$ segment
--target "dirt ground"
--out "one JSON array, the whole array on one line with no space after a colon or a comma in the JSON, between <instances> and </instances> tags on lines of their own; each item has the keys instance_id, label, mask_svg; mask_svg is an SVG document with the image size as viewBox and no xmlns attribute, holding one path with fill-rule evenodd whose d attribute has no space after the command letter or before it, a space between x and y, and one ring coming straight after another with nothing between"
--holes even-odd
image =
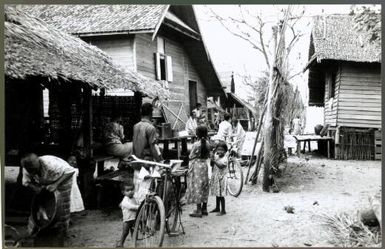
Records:
<instances>
[{"instance_id":1,"label":"dirt ground","mask_svg":"<svg viewBox=\"0 0 385 249\"><path fill-rule=\"evenodd\" d=\"M355 214L359 209L369 206L368 197L373 194L381 188L381 161L344 161L330 160L311 157L307 161L303 158L291 157L288 160L288 165L282 177L278 179L279 193L266 193L261 191L260 183L254 186L246 185L241 195L237 198L226 196L226 203L227 215L220 217L211 214L207 217L201 218L190 218L187 214L193 210L193 205L184 206L182 220L186 234L175 237L169 237L165 235L164 246L194 247L230 247L235 246L272 247L333 246L330 241L331 235L326 228L322 226L317 214L346 212ZM67 245L77 247L113 247L121 232L121 212L118 208L112 211L102 210L89 211L85 214L77 214L72 216L73 223L69 231ZM294 207L294 214L287 213L283 208L289 205ZM213 197L210 197L208 206L209 210L213 209L215 201ZM132 247L131 242L127 241L124 247ZM312 205L317 201L319 205Z\"/></svg>"}]
</instances>

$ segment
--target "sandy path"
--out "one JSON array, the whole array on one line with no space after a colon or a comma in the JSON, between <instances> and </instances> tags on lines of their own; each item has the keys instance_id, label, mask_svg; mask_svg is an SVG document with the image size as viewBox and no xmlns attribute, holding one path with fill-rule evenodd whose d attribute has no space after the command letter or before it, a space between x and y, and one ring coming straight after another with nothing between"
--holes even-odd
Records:
<instances>
[{"instance_id":1,"label":"sandy path","mask_svg":"<svg viewBox=\"0 0 385 249\"><path fill-rule=\"evenodd\" d=\"M329 235L326 229L322 227L315 214L323 212L335 213L342 212L355 212L359 209L368 205L368 195L375 193L381 186L381 161L341 161L310 158L309 161L292 157L282 178L278 179L278 184L281 189L280 193L265 193L260 190L260 186L245 186L244 190L238 198L226 197L228 215L220 217L211 214L203 219L191 218L187 215L195 207L191 205L185 206L182 220L187 234L176 237L165 236L164 246L214 246L218 247L225 246L295 246L332 246L328 241ZM109 212L97 210L99 211L89 211L86 216L77 215L73 217L74 224L70 229L68 245L79 247L111 247L119 237L121 232L120 209ZM288 204L295 208L295 214L285 213L284 208ZM209 199L209 211L213 208L214 198ZM132 246L130 242L126 242L125 247ZM319 205L312 205L316 200Z\"/></svg>"}]
</instances>

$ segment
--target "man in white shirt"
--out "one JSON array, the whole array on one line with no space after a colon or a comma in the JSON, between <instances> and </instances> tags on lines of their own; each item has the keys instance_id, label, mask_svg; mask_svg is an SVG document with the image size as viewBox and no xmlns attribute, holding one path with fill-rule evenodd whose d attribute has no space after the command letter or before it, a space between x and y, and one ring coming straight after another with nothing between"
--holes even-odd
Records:
<instances>
[{"instance_id":1,"label":"man in white shirt","mask_svg":"<svg viewBox=\"0 0 385 249\"><path fill-rule=\"evenodd\" d=\"M196 134L196 129L198 125L197 126L196 112L194 109L191 113L191 115L186 123L186 129L189 135L191 135L195 136Z\"/></svg>"},{"instance_id":2,"label":"man in white shirt","mask_svg":"<svg viewBox=\"0 0 385 249\"><path fill-rule=\"evenodd\" d=\"M221 140L227 142L231 142L232 128L232 126L230 122L231 118L231 116L229 113L225 113L224 115L224 119L219 125L219 127L217 135L216 135L215 139Z\"/></svg>"},{"instance_id":3,"label":"man in white shirt","mask_svg":"<svg viewBox=\"0 0 385 249\"><path fill-rule=\"evenodd\" d=\"M236 119L232 121L233 127L233 136L237 146L237 152L238 156L241 156L242 151L244 142L245 141L246 133L243 128L239 121L239 120Z\"/></svg>"}]
</instances>

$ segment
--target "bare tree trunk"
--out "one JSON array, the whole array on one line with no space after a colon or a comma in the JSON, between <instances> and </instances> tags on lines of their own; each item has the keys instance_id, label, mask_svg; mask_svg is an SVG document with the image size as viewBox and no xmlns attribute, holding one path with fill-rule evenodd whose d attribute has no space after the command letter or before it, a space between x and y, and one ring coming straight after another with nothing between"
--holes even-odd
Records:
<instances>
[{"instance_id":1,"label":"bare tree trunk","mask_svg":"<svg viewBox=\"0 0 385 249\"><path fill-rule=\"evenodd\" d=\"M264 137L264 170L262 187L263 191L268 192L273 182L272 168L278 169L278 165L280 160L283 147L282 113L282 96L283 98L282 87L285 73L281 70L285 62L283 61L285 53L285 31L288 18L290 12L290 8L289 6L286 12L285 19L279 26L279 32L280 36L277 43L277 27L273 27L274 50L272 67L270 71L269 92L268 97L266 119L264 125L265 136ZM278 94L274 94L276 90Z\"/></svg>"},{"instance_id":2,"label":"bare tree trunk","mask_svg":"<svg viewBox=\"0 0 385 249\"><path fill-rule=\"evenodd\" d=\"M272 101L273 95L273 91L276 87L276 79L274 69L276 65L275 61L276 53L273 56L274 59L270 71L270 77L268 91L266 116L264 124L264 170L262 188L264 192L269 192L269 188L271 180L270 175L270 171L272 156L274 150L275 144L275 136L273 128L273 105ZM274 54L277 50L277 26L273 26Z\"/></svg>"}]
</instances>

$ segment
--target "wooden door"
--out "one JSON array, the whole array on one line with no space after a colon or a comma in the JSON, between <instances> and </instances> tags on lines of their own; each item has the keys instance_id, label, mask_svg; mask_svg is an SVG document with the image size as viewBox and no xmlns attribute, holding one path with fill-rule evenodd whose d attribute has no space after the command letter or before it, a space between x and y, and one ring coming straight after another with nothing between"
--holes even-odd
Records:
<instances>
[{"instance_id":1,"label":"wooden door","mask_svg":"<svg viewBox=\"0 0 385 249\"><path fill-rule=\"evenodd\" d=\"M195 81L189 81L189 95L190 111L192 111L194 109L197 103L197 82Z\"/></svg>"}]
</instances>

